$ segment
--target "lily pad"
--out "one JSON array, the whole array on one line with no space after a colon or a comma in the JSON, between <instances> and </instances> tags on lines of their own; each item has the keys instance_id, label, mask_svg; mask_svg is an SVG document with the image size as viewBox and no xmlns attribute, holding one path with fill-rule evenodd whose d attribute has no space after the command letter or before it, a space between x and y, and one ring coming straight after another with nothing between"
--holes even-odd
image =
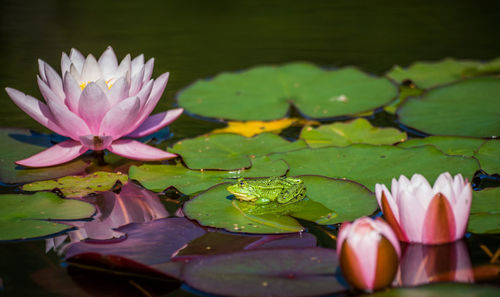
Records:
<instances>
[{"instance_id":1,"label":"lily pad","mask_svg":"<svg viewBox=\"0 0 500 297\"><path fill-rule=\"evenodd\" d=\"M371 192L358 184L349 181L337 180L321 176L299 176L304 181L307 191L305 201L296 202L299 208L286 215L265 214L261 215L250 215L235 208L232 202L233 197L226 189L229 183L220 184L196 196L185 204L183 210L186 216L197 221L202 225L226 229L233 232L256 233L277 233L298 232L304 228L292 217L313 221L319 224L333 224L351 220L361 216L372 214L377 208L377 204Z\"/></svg>"},{"instance_id":2,"label":"lily pad","mask_svg":"<svg viewBox=\"0 0 500 297\"><path fill-rule=\"evenodd\" d=\"M319 248L292 249L258 250L239 252L197 259L187 265L184 270L183 277L186 283L193 288L212 294L227 296L285 296L289 297L300 296L313 296L324 295L347 290L338 280L338 263L335 251L331 249Z\"/></svg>"},{"instance_id":3,"label":"lily pad","mask_svg":"<svg viewBox=\"0 0 500 297\"><path fill-rule=\"evenodd\" d=\"M20 183L57 178L62 176L73 175L81 173L90 165L82 160L75 160L61 165L44 168L28 168L21 166L15 164L15 161L21 160L29 157L53 145L50 135L37 133L26 129L6 128L0 128L0 181L4 183Z\"/></svg>"},{"instance_id":4,"label":"lily pad","mask_svg":"<svg viewBox=\"0 0 500 297\"><path fill-rule=\"evenodd\" d=\"M354 144L347 147L328 147L313 149L303 149L291 152L269 155L273 159L283 159L290 165L289 175L317 174L335 178L347 179L358 182L373 190L376 183L382 183L390 186L392 178L397 178L401 175L411 176L415 173L423 174L428 180L434 181L441 173L448 171L453 175L459 173L470 179L479 168L479 164L475 159L466 157L445 155L436 148L431 146L425 146L407 149L384 145L378 146L363 144Z\"/></svg>"},{"instance_id":5,"label":"lily pad","mask_svg":"<svg viewBox=\"0 0 500 297\"><path fill-rule=\"evenodd\" d=\"M288 165L282 160L272 160L268 157L253 158L251 168L231 171L203 170L190 170L180 164L174 165L152 165L132 166L129 171L129 178L137 180L146 188L156 192L160 192L170 187L174 187L186 195L190 195L208 188L216 184L232 179L236 179L242 177L283 176L288 170Z\"/></svg>"},{"instance_id":6,"label":"lily pad","mask_svg":"<svg viewBox=\"0 0 500 297\"><path fill-rule=\"evenodd\" d=\"M10 194L0 195L0 240L6 240L36 238L60 232L72 227L62 223L66 220L84 219L93 215L95 211L94 207L90 204L81 201L59 198L56 194L47 192L40 192L33 195Z\"/></svg>"},{"instance_id":7,"label":"lily pad","mask_svg":"<svg viewBox=\"0 0 500 297\"><path fill-rule=\"evenodd\" d=\"M307 63L292 63L279 66L260 66L236 73L222 73L210 80L199 80L180 93L177 98L179 105L191 113L207 117L220 118L236 120L271 120L284 117L292 104L303 114L312 118L326 118L354 114L374 109L391 101L397 94L397 87L385 78L374 77L352 67L330 70L326 70Z\"/></svg>"},{"instance_id":8,"label":"lily pad","mask_svg":"<svg viewBox=\"0 0 500 297\"><path fill-rule=\"evenodd\" d=\"M463 75L468 76L489 75L496 74L500 73L500 58L496 58L488 62L480 64L474 67L468 68L463 71Z\"/></svg>"},{"instance_id":9,"label":"lily pad","mask_svg":"<svg viewBox=\"0 0 500 297\"><path fill-rule=\"evenodd\" d=\"M476 138L470 138L447 136L431 136L424 138L414 138L398 144L399 147L408 148L412 147L416 147L424 145L432 145L434 146L444 153L448 155L459 155L463 156L472 157L474 153L485 141L484 139Z\"/></svg>"},{"instance_id":10,"label":"lily pad","mask_svg":"<svg viewBox=\"0 0 500 297\"><path fill-rule=\"evenodd\" d=\"M500 233L500 187L495 188L489 188L479 191L473 191L473 197L468 225L468 231L474 233Z\"/></svg>"},{"instance_id":11,"label":"lily pad","mask_svg":"<svg viewBox=\"0 0 500 297\"><path fill-rule=\"evenodd\" d=\"M372 126L369 121L363 118L359 118L352 121L344 123L340 122L319 126L318 128L308 127L304 127L301 132L300 138L305 140L309 147L316 148L316 147L333 146L347 146L354 143L363 143L379 145L382 144L391 144L406 140L407 136L405 132L402 132L395 128L380 128Z\"/></svg>"},{"instance_id":12,"label":"lily pad","mask_svg":"<svg viewBox=\"0 0 500 297\"><path fill-rule=\"evenodd\" d=\"M475 68L481 65L481 63L474 61L462 61L449 58L443 60L431 62L416 62L407 68L403 68L397 65L392 68L387 74L388 77L400 83L408 79L414 82L418 87L427 89L433 87L453 82L463 78L463 73L466 69Z\"/></svg>"},{"instance_id":13,"label":"lily pad","mask_svg":"<svg viewBox=\"0 0 500 297\"><path fill-rule=\"evenodd\" d=\"M500 295L500 289L496 287L490 286L469 284L457 283L441 283L439 284L433 284L411 288L397 288L373 293L369 295L365 295L363 296L378 297L449 297L461 296L466 297L494 297Z\"/></svg>"},{"instance_id":14,"label":"lily pad","mask_svg":"<svg viewBox=\"0 0 500 297\"><path fill-rule=\"evenodd\" d=\"M299 149L307 146L303 141L290 142L277 135L269 133L265 133L249 138L234 134L221 134L207 135L177 142L170 151L180 155L188 168L193 169L208 169L231 170L244 168L248 168L252 166L251 159L274 152L284 152Z\"/></svg>"},{"instance_id":15,"label":"lily pad","mask_svg":"<svg viewBox=\"0 0 500 297\"><path fill-rule=\"evenodd\" d=\"M485 137L498 136L500 132L500 122L498 112L498 103L500 96L500 78L490 77L481 77L461 81L452 85L433 89L418 98L408 98L398 109L397 113L402 124L429 134L477 137Z\"/></svg>"},{"instance_id":16,"label":"lily pad","mask_svg":"<svg viewBox=\"0 0 500 297\"><path fill-rule=\"evenodd\" d=\"M118 181L124 184L128 181L128 176L122 173L104 172L97 172L84 176L69 176L54 180L41 181L23 185L22 189L26 191L37 191L58 189L67 197L82 197L91 193L109 191Z\"/></svg>"},{"instance_id":17,"label":"lily pad","mask_svg":"<svg viewBox=\"0 0 500 297\"><path fill-rule=\"evenodd\" d=\"M483 170L489 174L500 174L500 140L489 140L484 143L474 155L479 161Z\"/></svg>"},{"instance_id":18,"label":"lily pad","mask_svg":"<svg viewBox=\"0 0 500 297\"><path fill-rule=\"evenodd\" d=\"M284 118L272 121L246 121L242 122L238 121L230 121L227 123L227 127L214 130L211 132L212 134L231 133L238 134L247 137L252 137L256 135L268 132L277 133L281 132L282 130L291 126L300 125L305 125L320 124L315 121L311 121L299 118Z\"/></svg>"}]
</instances>

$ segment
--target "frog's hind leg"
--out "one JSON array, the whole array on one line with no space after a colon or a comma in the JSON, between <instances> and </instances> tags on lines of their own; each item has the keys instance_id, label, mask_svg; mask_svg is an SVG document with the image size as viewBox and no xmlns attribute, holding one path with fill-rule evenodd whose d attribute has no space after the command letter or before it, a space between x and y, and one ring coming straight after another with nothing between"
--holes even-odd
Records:
<instances>
[{"instance_id":1,"label":"frog's hind leg","mask_svg":"<svg viewBox=\"0 0 500 297\"><path fill-rule=\"evenodd\" d=\"M284 204L287 203L291 201L296 201L301 200L306 197L305 196L305 192L302 187L304 187L302 183L298 184L293 185L285 191L284 191L282 195L279 195L277 199L278 203Z\"/></svg>"}]
</instances>

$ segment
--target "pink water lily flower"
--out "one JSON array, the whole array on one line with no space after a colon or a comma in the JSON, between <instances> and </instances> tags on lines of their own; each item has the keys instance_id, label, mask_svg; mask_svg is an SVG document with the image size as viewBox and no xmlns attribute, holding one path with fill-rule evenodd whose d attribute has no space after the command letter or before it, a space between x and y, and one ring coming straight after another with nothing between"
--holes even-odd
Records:
<instances>
[{"instance_id":1,"label":"pink water lily flower","mask_svg":"<svg viewBox=\"0 0 500 297\"><path fill-rule=\"evenodd\" d=\"M17 164L29 167L44 167L64 163L80 156L88 150L102 151L106 149L116 154L127 158L147 161L168 159L177 156L167 152L131 139L142 137L157 131L172 122L182 113L183 109L175 109L149 116L159 100L168 81L169 73L162 74L156 80L151 79L154 62L153 58L145 62L142 54L133 59L128 54L119 64L112 48L108 47L98 60L91 54L85 58L78 50L72 49L69 56L63 52L61 62L62 78L53 68L43 61L39 59L39 74L37 78L41 93L46 103L12 88L5 89L16 105L41 124L53 131L70 139L57 144L31 157L16 162Z\"/></svg>"},{"instance_id":2,"label":"pink water lily flower","mask_svg":"<svg viewBox=\"0 0 500 297\"><path fill-rule=\"evenodd\" d=\"M337 240L337 254L339 258L342 273L347 281L352 287L369 292L387 287L391 284L397 272L400 253L400 246L396 236L388 224L381 220L374 220L367 217L363 217L351 223L343 223L340 229Z\"/></svg>"},{"instance_id":3,"label":"pink water lily flower","mask_svg":"<svg viewBox=\"0 0 500 297\"><path fill-rule=\"evenodd\" d=\"M391 226L401 241L429 244L438 244L452 242L463 237L466 229L472 198L472 191L471 184L459 174L453 177L447 172L440 175L432 188L423 175L416 174L409 180L404 176L400 176L399 180L392 179L391 193L385 185L377 184L375 190L378 203L387 221Z\"/></svg>"}]
</instances>

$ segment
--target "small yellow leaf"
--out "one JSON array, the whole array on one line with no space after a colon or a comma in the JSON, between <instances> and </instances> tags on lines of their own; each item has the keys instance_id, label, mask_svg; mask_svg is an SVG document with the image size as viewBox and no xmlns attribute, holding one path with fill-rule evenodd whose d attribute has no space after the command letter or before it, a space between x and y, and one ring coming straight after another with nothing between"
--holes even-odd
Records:
<instances>
[{"instance_id":1,"label":"small yellow leaf","mask_svg":"<svg viewBox=\"0 0 500 297\"><path fill-rule=\"evenodd\" d=\"M315 121L311 121L303 119L297 118L284 118L279 120L269 121L246 121L242 122L238 121L232 121L228 122L228 126L224 128L214 130L211 132L215 134L220 133L229 133L238 134L243 136L250 137L266 132L270 132L279 133L284 129L289 127L293 125L318 125L319 123Z\"/></svg>"}]
</instances>

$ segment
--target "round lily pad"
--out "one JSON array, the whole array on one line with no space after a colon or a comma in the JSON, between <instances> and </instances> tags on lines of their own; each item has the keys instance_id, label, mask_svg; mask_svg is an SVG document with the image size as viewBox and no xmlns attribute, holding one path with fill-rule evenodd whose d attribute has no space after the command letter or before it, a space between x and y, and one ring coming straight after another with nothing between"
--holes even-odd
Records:
<instances>
[{"instance_id":1,"label":"round lily pad","mask_svg":"<svg viewBox=\"0 0 500 297\"><path fill-rule=\"evenodd\" d=\"M382 144L391 144L406 140L407 136L405 132L402 132L395 128L380 128L372 126L369 121L363 118L359 118L345 123L341 122L324 125L315 128L308 126L303 128L300 135L300 138L305 140L309 147L313 148L327 146L346 146L355 143L363 143L379 145Z\"/></svg>"},{"instance_id":2,"label":"round lily pad","mask_svg":"<svg viewBox=\"0 0 500 297\"><path fill-rule=\"evenodd\" d=\"M289 175L317 174L335 178L343 178L358 182L373 190L376 183L390 185L392 178L397 178L401 175L411 176L416 173L422 174L429 180L433 182L440 174L447 171L454 175L460 173L470 179L479 168L479 164L475 159L461 156L447 156L434 147L426 146L405 149L393 146L382 145L378 146L363 144L354 144L347 147L328 147L313 149L303 149L291 152L269 155L273 159L283 159L290 165Z\"/></svg>"},{"instance_id":3,"label":"round lily pad","mask_svg":"<svg viewBox=\"0 0 500 297\"><path fill-rule=\"evenodd\" d=\"M308 248L304 249L287 249L255 250L232 253L197 259L187 265L184 270L183 277L187 284L197 289L211 294L227 296L285 296L289 297L300 296L321 296L346 290L347 288L338 281L337 275L338 263L335 251L331 249L319 248Z\"/></svg>"},{"instance_id":4,"label":"round lily pad","mask_svg":"<svg viewBox=\"0 0 500 297\"><path fill-rule=\"evenodd\" d=\"M407 148L412 147L416 147L424 145L432 145L434 146L444 153L448 155L459 155L463 156L472 157L474 153L485 141L484 139L476 138L455 137L451 136L430 136L425 138L414 138L398 144L399 147Z\"/></svg>"},{"instance_id":5,"label":"round lily pad","mask_svg":"<svg viewBox=\"0 0 500 297\"><path fill-rule=\"evenodd\" d=\"M272 160L268 157L259 157L252 160L251 167L247 169L229 171L207 170L194 170L188 169L180 164L174 165L152 165L132 166L129 171L129 178L137 180L147 189L158 192L162 191L169 187L174 187L186 195L190 195L208 188L216 184L232 179L236 179L242 177L283 176L288 170L288 165L282 160Z\"/></svg>"},{"instance_id":6,"label":"round lily pad","mask_svg":"<svg viewBox=\"0 0 500 297\"><path fill-rule=\"evenodd\" d=\"M207 135L177 142L170 151L180 155L188 168L193 169L210 169L231 170L244 168L248 168L252 165L251 159L274 152L284 152L306 147L306 144L302 141L289 142L277 135L270 133L265 133L250 138L234 134L219 134Z\"/></svg>"},{"instance_id":7,"label":"round lily pad","mask_svg":"<svg viewBox=\"0 0 500 297\"><path fill-rule=\"evenodd\" d=\"M65 199L59 198L56 194L48 192L39 192L32 195L10 194L0 195L0 240L26 239L40 237L63 231L72 227L61 223L65 220L85 219L91 216L95 213L95 209L91 204L77 200Z\"/></svg>"},{"instance_id":8,"label":"round lily pad","mask_svg":"<svg viewBox=\"0 0 500 297\"><path fill-rule=\"evenodd\" d=\"M354 114L374 109L391 101L397 94L397 87L388 80L368 75L360 70L351 67L331 70L326 70L307 63L293 63L280 66L260 66L236 73L222 73L210 80L199 80L180 93L177 98L179 105L191 113L207 117L220 118L236 120L271 120L284 117L292 104L302 113L308 117L315 118L326 118Z\"/></svg>"},{"instance_id":9,"label":"round lily pad","mask_svg":"<svg viewBox=\"0 0 500 297\"><path fill-rule=\"evenodd\" d=\"M15 161L22 160L40 152L54 144L51 141L51 135L37 133L26 129L6 128L0 128L0 181L6 183L20 183L57 178L62 176L80 174L90 165L86 162L79 159L61 165L44 168L28 168L21 166L15 164Z\"/></svg>"},{"instance_id":10,"label":"round lily pad","mask_svg":"<svg viewBox=\"0 0 500 297\"><path fill-rule=\"evenodd\" d=\"M481 77L461 81L449 86L442 87L431 90L420 97L407 99L398 109L397 113L402 124L429 134L478 137L485 137L498 136L500 132L500 123L498 111L498 104L500 96L500 78L490 77Z\"/></svg>"},{"instance_id":11,"label":"round lily pad","mask_svg":"<svg viewBox=\"0 0 500 297\"><path fill-rule=\"evenodd\" d=\"M123 185L128 181L128 176L122 173L104 172L96 172L89 175L83 176L69 176L54 180L41 181L23 185L22 189L26 191L37 191L58 189L67 197L82 197L91 193L107 191L110 190L119 180Z\"/></svg>"},{"instance_id":12,"label":"round lily pad","mask_svg":"<svg viewBox=\"0 0 500 297\"><path fill-rule=\"evenodd\" d=\"M416 62L407 68L403 68L397 65L392 68L387 74L388 77L400 83L406 80L412 80L419 88L428 88L453 82L463 78L463 73L466 69L478 67L482 64L475 61L461 61L449 58L440 61L428 62Z\"/></svg>"},{"instance_id":13,"label":"round lily pad","mask_svg":"<svg viewBox=\"0 0 500 297\"><path fill-rule=\"evenodd\" d=\"M496 287L491 286L457 283L441 283L439 284L434 284L416 287L414 288L396 288L373 293L369 295L364 295L362 296L379 297L449 297L461 296L466 297L494 297L500 295L500 289Z\"/></svg>"},{"instance_id":14,"label":"round lily pad","mask_svg":"<svg viewBox=\"0 0 500 297\"><path fill-rule=\"evenodd\" d=\"M377 208L377 203L371 192L363 186L349 181L332 179L322 176L300 176L306 187L306 200L296 202L297 207L292 208L290 212L279 215L273 214L252 215L236 208L232 202L234 198L226 189L229 183L220 184L196 196L191 200L185 203L183 211L189 218L197 220L202 225L226 229L234 232L257 233L281 233L302 231L302 227L292 217L313 221L319 224L333 224L356 219L358 217L372 214Z\"/></svg>"},{"instance_id":15,"label":"round lily pad","mask_svg":"<svg viewBox=\"0 0 500 297\"><path fill-rule=\"evenodd\" d=\"M500 140L489 140L479 147L478 151L474 155L479 161L483 170L489 174L500 174Z\"/></svg>"},{"instance_id":16,"label":"round lily pad","mask_svg":"<svg viewBox=\"0 0 500 297\"><path fill-rule=\"evenodd\" d=\"M473 197L468 225L468 231L474 233L500 233L500 187L495 188L489 188L479 191L473 191Z\"/></svg>"}]
</instances>

